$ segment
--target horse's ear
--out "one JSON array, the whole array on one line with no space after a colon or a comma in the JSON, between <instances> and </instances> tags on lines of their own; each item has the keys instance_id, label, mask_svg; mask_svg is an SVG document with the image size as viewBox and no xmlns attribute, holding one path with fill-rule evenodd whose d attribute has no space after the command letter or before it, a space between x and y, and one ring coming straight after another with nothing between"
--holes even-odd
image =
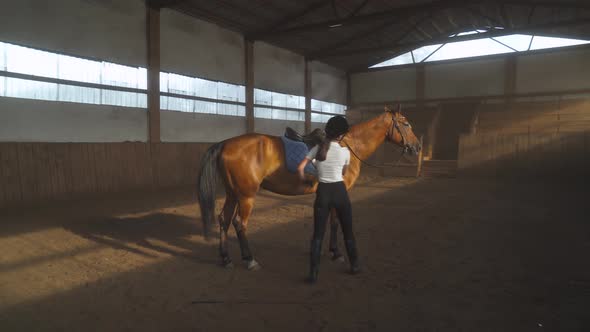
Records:
<instances>
[{"instance_id":1,"label":"horse's ear","mask_svg":"<svg viewBox=\"0 0 590 332\"><path fill-rule=\"evenodd\" d=\"M384 111L386 112L393 113L391 109L386 105L384 107Z\"/></svg>"},{"instance_id":2,"label":"horse's ear","mask_svg":"<svg viewBox=\"0 0 590 332\"><path fill-rule=\"evenodd\" d=\"M398 103L396 109L394 113L397 114L401 113L401 103Z\"/></svg>"}]
</instances>

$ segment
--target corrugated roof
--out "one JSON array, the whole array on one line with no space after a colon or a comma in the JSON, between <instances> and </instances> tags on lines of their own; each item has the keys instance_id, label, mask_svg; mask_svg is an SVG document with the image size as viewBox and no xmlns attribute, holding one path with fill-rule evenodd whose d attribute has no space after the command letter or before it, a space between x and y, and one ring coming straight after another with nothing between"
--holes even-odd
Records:
<instances>
[{"instance_id":1,"label":"corrugated roof","mask_svg":"<svg viewBox=\"0 0 590 332\"><path fill-rule=\"evenodd\" d=\"M345 70L358 70L405 52L412 48L430 44L457 32L493 26L503 27L506 34L523 31L574 38L590 38L590 3L585 0L560 1L556 0L502 0L498 1L468 0L300 0L152 0L156 5L170 8L239 32L254 40L261 40Z\"/></svg>"}]
</instances>

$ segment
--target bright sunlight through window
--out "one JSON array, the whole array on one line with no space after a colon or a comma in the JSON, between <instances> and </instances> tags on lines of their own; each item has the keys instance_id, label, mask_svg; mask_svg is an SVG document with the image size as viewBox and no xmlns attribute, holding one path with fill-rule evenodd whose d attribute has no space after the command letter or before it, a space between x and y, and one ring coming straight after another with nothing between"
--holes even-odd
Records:
<instances>
[{"instance_id":1,"label":"bright sunlight through window","mask_svg":"<svg viewBox=\"0 0 590 332\"><path fill-rule=\"evenodd\" d=\"M517 34L507 35L506 36L486 38L442 44L424 46L414 50L397 56L393 58L370 67L371 68L419 63L473 57L487 55L518 52L577 45L590 43L590 41L574 39ZM469 35L487 32L486 30L474 30L451 35L450 37Z\"/></svg>"}]
</instances>

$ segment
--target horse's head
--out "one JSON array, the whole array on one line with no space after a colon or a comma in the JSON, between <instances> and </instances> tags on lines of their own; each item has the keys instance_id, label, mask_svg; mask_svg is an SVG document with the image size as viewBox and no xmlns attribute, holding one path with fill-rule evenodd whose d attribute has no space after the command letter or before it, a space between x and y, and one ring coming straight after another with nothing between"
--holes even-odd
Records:
<instances>
[{"instance_id":1,"label":"horse's head","mask_svg":"<svg viewBox=\"0 0 590 332\"><path fill-rule=\"evenodd\" d=\"M401 114L401 105L398 104L397 109L394 111L385 106L385 112L391 115L392 119L392 124L386 135L387 140L396 144L404 149L404 152L408 152L412 155L417 154L421 149L421 145L419 140L413 132L411 125L406 118L406 117Z\"/></svg>"}]
</instances>

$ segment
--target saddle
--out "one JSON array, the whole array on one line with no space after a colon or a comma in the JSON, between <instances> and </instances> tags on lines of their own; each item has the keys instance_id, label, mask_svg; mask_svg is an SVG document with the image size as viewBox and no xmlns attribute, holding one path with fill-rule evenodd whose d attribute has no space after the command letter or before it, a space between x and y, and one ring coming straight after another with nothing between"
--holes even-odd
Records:
<instances>
[{"instance_id":1,"label":"saddle","mask_svg":"<svg viewBox=\"0 0 590 332\"><path fill-rule=\"evenodd\" d=\"M325 140L326 135L324 130L317 128L307 135L303 135L299 133L295 130L289 127L286 127L284 137L297 142L301 142L305 143L308 148L309 149Z\"/></svg>"},{"instance_id":2,"label":"saddle","mask_svg":"<svg viewBox=\"0 0 590 332\"><path fill-rule=\"evenodd\" d=\"M286 167L289 172L296 173L298 164L304 159L311 148L320 143L325 139L325 132L321 129L316 129L309 134L305 135L302 135L295 130L289 127L286 127L285 134L281 138L285 151L285 159ZM308 174L317 175L317 171L312 163L307 163L304 173Z\"/></svg>"}]
</instances>

